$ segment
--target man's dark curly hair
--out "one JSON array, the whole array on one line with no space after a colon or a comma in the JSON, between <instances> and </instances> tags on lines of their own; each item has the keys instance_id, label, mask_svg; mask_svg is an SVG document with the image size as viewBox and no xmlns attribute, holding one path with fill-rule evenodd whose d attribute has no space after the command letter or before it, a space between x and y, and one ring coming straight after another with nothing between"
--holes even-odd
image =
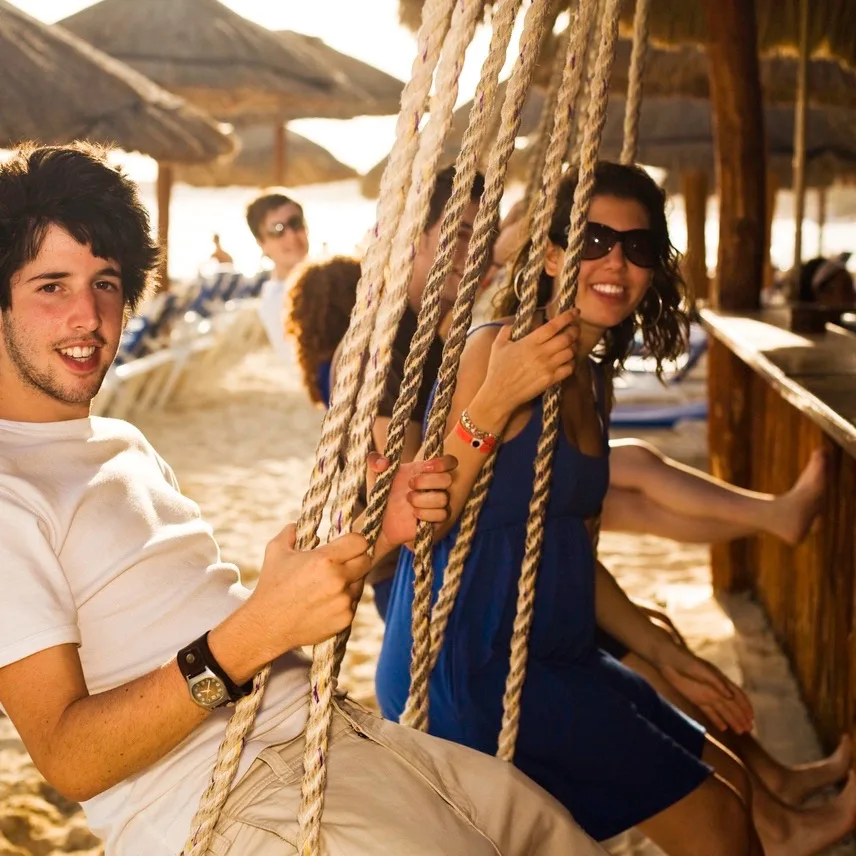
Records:
<instances>
[{"instance_id":1,"label":"man's dark curly hair","mask_svg":"<svg viewBox=\"0 0 856 856\"><path fill-rule=\"evenodd\" d=\"M146 291L159 258L158 248L151 238L149 216L138 196L136 185L118 169L107 163L107 149L88 143L78 142L65 146L24 145L8 160L0 162L0 310L7 311L11 308L12 279L16 272L37 257L49 225L59 226L80 243L89 247L95 257L115 260L120 267L124 301L128 312L134 312Z\"/></svg>"},{"instance_id":2,"label":"man's dark curly hair","mask_svg":"<svg viewBox=\"0 0 856 856\"><path fill-rule=\"evenodd\" d=\"M596 166L594 195L637 201L646 210L657 250L657 259L651 284L635 313L605 333L599 353L608 367L618 372L630 353L636 331L641 330L646 351L656 359L658 375L663 372L663 363L674 359L686 349L689 322L686 308L687 288L679 269L679 255L670 242L665 208L666 194L645 171L637 166L601 161ZM568 224L578 177L574 170L568 173L561 181L549 232L551 241L561 245ZM519 303L513 287L515 277L525 261L529 248L528 242L515 262L506 287L496 298L497 316L502 317L515 314ZM554 279L543 271L539 280L538 303L542 306L551 299Z\"/></svg>"}]
</instances>

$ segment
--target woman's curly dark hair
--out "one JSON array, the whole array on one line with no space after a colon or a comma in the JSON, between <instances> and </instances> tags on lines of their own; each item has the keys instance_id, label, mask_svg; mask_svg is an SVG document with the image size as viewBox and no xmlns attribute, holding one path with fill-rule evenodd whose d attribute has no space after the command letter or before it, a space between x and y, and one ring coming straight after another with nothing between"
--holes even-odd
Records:
<instances>
[{"instance_id":1,"label":"woman's curly dark hair","mask_svg":"<svg viewBox=\"0 0 856 856\"><path fill-rule=\"evenodd\" d=\"M330 362L348 327L356 295L356 289L361 273L360 261L350 257L336 256L325 261L304 264L290 277L289 302L285 324L286 333L294 337L297 344L298 359L306 389L314 403L325 404L318 381L319 369L323 363Z\"/></svg>"},{"instance_id":2,"label":"woman's curly dark hair","mask_svg":"<svg viewBox=\"0 0 856 856\"><path fill-rule=\"evenodd\" d=\"M658 376L663 374L663 363L677 358L686 348L689 322L687 311L687 288L679 269L680 255L670 242L665 209L666 194L647 173L638 166L602 161L596 166L594 195L638 201L647 212L657 248L657 260L651 285L635 313L620 324L607 330L598 352L607 367L616 372L620 371L631 350L636 330L641 329L646 352L656 359ZM550 240L558 244L563 244L577 182L576 172L570 172L562 179L550 228ZM496 297L497 318L516 314L519 303L514 291L515 277L522 267L530 246L527 242L515 261L506 286ZM552 298L553 278L542 271L539 282L538 303L542 306Z\"/></svg>"}]
</instances>

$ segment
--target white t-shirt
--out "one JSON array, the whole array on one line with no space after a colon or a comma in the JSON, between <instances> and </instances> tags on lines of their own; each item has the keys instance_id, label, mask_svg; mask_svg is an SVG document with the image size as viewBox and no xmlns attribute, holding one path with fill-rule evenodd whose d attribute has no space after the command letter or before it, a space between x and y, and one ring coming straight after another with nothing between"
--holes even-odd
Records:
<instances>
[{"instance_id":1,"label":"white t-shirt","mask_svg":"<svg viewBox=\"0 0 856 856\"><path fill-rule=\"evenodd\" d=\"M218 547L196 504L181 494L171 471L137 429L122 421L97 417L54 423L0 423L0 668L55 645L77 643L89 694L106 691L156 669L173 658L178 650L221 621L250 593L240 583L238 569L221 561ZM156 764L83 804L90 827L106 841L109 856L175 856L184 845L200 796L206 785L231 709L214 711L189 737ZM300 652L291 652L277 660L256 722L243 753L239 777L263 747L292 739L305 727L309 664ZM140 710L140 732L146 727L146 710Z\"/></svg>"},{"instance_id":2,"label":"white t-shirt","mask_svg":"<svg viewBox=\"0 0 856 856\"><path fill-rule=\"evenodd\" d=\"M286 281L274 278L270 278L263 285L258 309L259 315L273 349L280 358L290 364L294 362L293 350L285 335L284 324L284 314L286 293Z\"/></svg>"}]
</instances>

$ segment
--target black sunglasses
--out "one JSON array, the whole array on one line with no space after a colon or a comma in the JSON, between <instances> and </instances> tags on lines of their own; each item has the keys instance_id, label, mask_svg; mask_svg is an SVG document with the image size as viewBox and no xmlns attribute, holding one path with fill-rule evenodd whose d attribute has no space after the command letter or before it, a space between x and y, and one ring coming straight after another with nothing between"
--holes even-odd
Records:
<instances>
[{"instance_id":1,"label":"black sunglasses","mask_svg":"<svg viewBox=\"0 0 856 856\"><path fill-rule=\"evenodd\" d=\"M305 220L302 214L294 214L285 221L273 224L272 228L264 231L264 235L269 238L278 238L287 231L292 231L296 232L305 230L306 226Z\"/></svg>"},{"instance_id":2,"label":"black sunglasses","mask_svg":"<svg viewBox=\"0 0 856 856\"><path fill-rule=\"evenodd\" d=\"M641 268L655 268L658 262L658 254L654 234L651 229L638 229L619 231L600 223L587 222L582 253L582 260L595 260L607 256L617 243L621 244L623 253L629 262ZM561 233L551 235L551 241L566 249L568 244L568 227Z\"/></svg>"}]
</instances>

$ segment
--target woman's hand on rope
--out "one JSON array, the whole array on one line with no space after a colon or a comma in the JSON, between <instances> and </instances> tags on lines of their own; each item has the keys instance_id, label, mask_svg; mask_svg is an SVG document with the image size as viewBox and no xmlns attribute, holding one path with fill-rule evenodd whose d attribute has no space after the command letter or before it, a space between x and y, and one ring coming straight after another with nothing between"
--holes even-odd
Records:
<instances>
[{"instance_id":1,"label":"woman's hand on rope","mask_svg":"<svg viewBox=\"0 0 856 856\"><path fill-rule=\"evenodd\" d=\"M351 623L363 586L364 578L371 568L366 539L357 533L346 534L310 551L295 550L296 529L291 523L268 543L260 576L255 590L243 608L252 614L258 628L258 639L266 641L267 662L296 647L316 644L347 628Z\"/></svg>"},{"instance_id":2,"label":"woman's hand on rope","mask_svg":"<svg viewBox=\"0 0 856 856\"><path fill-rule=\"evenodd\" d=\"M542 394L550 387L565 380L573 374L576 345L579 334L579 310L571 309L556 316L516 342L511 340L511 324L502 328L493 343L485 379L480 393L507 410L508 414Z\"/></svg>"},{"instance_id":3,"label":"woman's hand on rope","mask_svg":"<svg viewBox=\"0 0 856 856\"><path fill-rule=\"evenodd\" d=\"M382 539L386 544L378 543L375 552L375 561L383 550L412 542L416 535L417 523L420 520L436 524L444 522L449 516L449 489L452 483L452 473L457 466L457 459L450 454L426 461L419 460L401 464L393 482L382 527ZM368 487L370 495L376 476L388 467L387 459L376 453L370 453L368 461Z\"/></svg>"},{"instance_id":4,"label":"woman's hand on rope","mask_svg":"<svg viewBox=\"0 0 856 856\"><path fill-rule=\"evenodd\" d=\"M657 665L662 675L679 692L703 711L715 727L724 731L729 729L738 734L750 732L754 721L754 712L750 701L743 690L726 677L718 668L684 648L675 645L659 658Z\"/></svg>"}]
</instances>

